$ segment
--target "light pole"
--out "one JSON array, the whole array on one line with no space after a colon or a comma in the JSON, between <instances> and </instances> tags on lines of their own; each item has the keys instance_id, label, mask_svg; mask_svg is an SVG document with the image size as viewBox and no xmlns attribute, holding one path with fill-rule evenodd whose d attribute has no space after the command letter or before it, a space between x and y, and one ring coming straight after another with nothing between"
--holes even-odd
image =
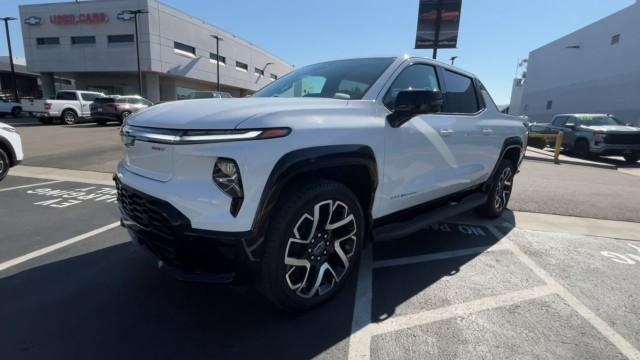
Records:
<instances>
[{"instance_id":1,"label":"light pole","mask_svg":"<svg viewBox=\"0 0 640 360\"><path fill-rule=\"evenodd\" d=\"M19 102L16 77L13 58L12 53L12 49L9 30L8 22L12 20L16 20L16 18L10 17L4 17L0 19L0 20L4 21L9 55L10 66L12 77L12 82L14 97L16 102Z\"/></svg>"},{"instance_id":2,"label":"light pole","mask_svg":"<svg viewBox=\"0 0 640 360\"><path fill-rule=\"evenodd\" d=\"M217 84L217 92L220 92L220 62L219 43L220 41L224 41L225 40L218 35L209 35L216 40L216 64Z\"/></svg>"},{"instance_id":3,"label":"light pole","mask_svg":"<svg viewBox=\"0 0 640 360\"><path fill-rule=\"evenodd\" d=\"M142 74L140 60L139 38L138 25L138 15L145 14L149 12L142 9L137 10L127 10L126 12L130 14L134 15L135 36L136 44L137 65L138 79L138 95L143 96L142 91Z\"/></svg>"},{"instance_id":4,"label":"light pole","mask_svg":"<svg viewBox=\"0 0 640 360\"><path fill-rule=\"evenodd\" d=\"M454 56L449 59L451 61L451 65L454 65L455 61L458 57L459 56Z\"/></svg>"}]
</instances>

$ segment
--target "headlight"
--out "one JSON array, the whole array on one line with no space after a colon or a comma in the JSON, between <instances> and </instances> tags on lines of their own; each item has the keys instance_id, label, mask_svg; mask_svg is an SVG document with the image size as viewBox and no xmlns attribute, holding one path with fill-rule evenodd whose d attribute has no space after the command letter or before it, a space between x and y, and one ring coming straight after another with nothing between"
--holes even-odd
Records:
<instances>
[{"instance_id":1,"label":"headlight","mask_svg":"<svg viewBox=\"0 0 640 360\"><path fill-rule=\"evenodd\" d=\"M1 129L7 131L7 132L11 132L14 133L18 131L13 127L7 126L6 127L2 127Z\"/></svg>"},{"instance_id":2,"label":"headlight","mask_svg":"<svg viewBox=\"0 0 640 360\"><path fill-rule=\"evenodd\" d=\"M212 177L217 186L225 193L232 198L230 209L230 213L235 217L239 213L243 200L243 190L241 178L238 166L234 160L227 158L218 158L214 166Z\"/></svg>"},{"instance_id":3,"label":"headlight","mask_svg":"<svg viewBox=\"0 0 640 360\"><path fill-rule=\"evenodd\" d=\"M234 160L227 158L218 158L214 167L212 177L217 186L228 195L233 198L239 198L243 197L243 192L241 179L238 167Z\"/></svg>"},{"instance_id":4,"label":"headlight","mask_svg":"<svg viewBox=\"0 0 640 360\"><path fill-rule=\"evenodd\" d=\"M602 133L597 133L595 134L594 135L594 139L596 143L604 142L605 137L606 139L606 134Z\"/></svg>"}]
</instances>

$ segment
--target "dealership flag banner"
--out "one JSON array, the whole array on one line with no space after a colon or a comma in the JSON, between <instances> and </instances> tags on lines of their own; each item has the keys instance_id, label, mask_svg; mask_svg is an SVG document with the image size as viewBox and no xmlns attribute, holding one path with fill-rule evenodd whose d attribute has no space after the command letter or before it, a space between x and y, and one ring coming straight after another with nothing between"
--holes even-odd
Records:
<instances>
[{"instance_id":1,"label":"dealership flag banner","mask_svg":"<svg viewBox=\"0 0 640 360\"><path fill-rule=\"evenodd\" d=\"M420 0L419 6L417 32L415 48L420 49L447 48L456 48L459 28L462 0Z\"/></svg>"}]
</instances>

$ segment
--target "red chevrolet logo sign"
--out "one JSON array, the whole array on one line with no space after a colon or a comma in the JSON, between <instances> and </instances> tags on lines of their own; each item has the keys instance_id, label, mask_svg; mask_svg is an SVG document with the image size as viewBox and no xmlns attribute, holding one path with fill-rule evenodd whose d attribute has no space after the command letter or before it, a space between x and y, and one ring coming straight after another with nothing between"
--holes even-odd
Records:
<instances>
[{"instance_id":1,"label":"red chevrolet logo sign","mask_svg":"<svg viewBox=\"0 0 640 360\"><path fill-rule=\"evenodd\" d=\"M52 24L59 25L89 24L97 24L104 23L108 22L108 18L107 14L103 13L82 13L80 14L64 14L52 15L48 18Z\"/></svg>"}]
</instances>

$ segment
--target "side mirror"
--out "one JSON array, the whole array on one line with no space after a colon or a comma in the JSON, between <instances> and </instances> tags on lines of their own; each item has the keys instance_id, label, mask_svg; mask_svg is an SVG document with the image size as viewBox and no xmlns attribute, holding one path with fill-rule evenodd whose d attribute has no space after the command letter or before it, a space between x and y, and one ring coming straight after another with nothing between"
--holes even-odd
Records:
<instances>
[{"instance_id":1,"label":"side mirror","mask_svg":"<svg viewBox=\"0 0 640 360\"><path fill-rule=\"evenodd\" d=\"M438 113L442 111L443 102L444 102L442 94L440 91L420 90L403 90L398 93L394 103L393 112L386 117L391 126L395 128L402 125L418 114L423 114Z\"/></svg>"},{"instance_id":2,"label":"side mirror","mask_svg":"<svg viewBox=\"0 0 640 360\"><path fill-rule=\"evenodd\" d=\"M575 123L571 123L569 122L565 124L565 127L570 129L574 130L579 126Z\"/></svg>"}]
</instances>

